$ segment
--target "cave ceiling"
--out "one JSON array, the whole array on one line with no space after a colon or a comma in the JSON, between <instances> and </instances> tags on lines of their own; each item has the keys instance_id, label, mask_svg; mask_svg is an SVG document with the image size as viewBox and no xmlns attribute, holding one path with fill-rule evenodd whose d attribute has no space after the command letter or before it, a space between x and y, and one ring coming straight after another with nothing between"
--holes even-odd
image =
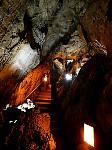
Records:
<instances>
[{"instance_id":1,"label":"cave ceiling","mask_svg":"<svg viewBox=\"0 0 112 150\"><path fill-rule=\"evenodd\" d=\"M75 30L78 24L79 19L83 16L90 2L91 1L79 1L81 0L66 2L68 1L63 1L50 0L46 1L42 0L30 1L26 0L22 0L18 1L18 3L14 1L13 2L7 1L9 0L4 0L1 5L1 13L0 17L1 17L0 47L1 51L0 70L6 71L5 75L8 75L8 73L7 69L12 68L9 72L16 71L16 69L20 70L21 74L26 74L30 71L28 70L35 68L40 62L42 60L49 57L50 53L52 53L55 51L56 47L60 47L60 44L65 45L69 42L71 35ZM72 52L73 50L73 45L72 47Z\"/></svg>"},{"instance_id":2,"label":"cave ceiling","mask_svg":"<svg viewBox=\"0 0 112 150\"><path fill-rule=\"evenodd\" d=\"M97 0L38 0L16 0L18 1L1 0L0 3L0 81L1 85L5 80L9 79L13 80L15 77L16 81L24 78L26 75L40 64L40 66L43 62L48 65L46 62L54 61L58 65L62 67L62 63L55 61L61 59L62 61L69 60L73 60L76 62L81 59L86 59L86 56L92 57L95 53L102 53L111 57L112 41L112 27L111 18L109 18L110 12L109 8L108 1L104 0L97 1ZM44 67L40 67L41 69L45 69ZM2 86L1 89L5 89Z\"/></svg>"}]
</instances>

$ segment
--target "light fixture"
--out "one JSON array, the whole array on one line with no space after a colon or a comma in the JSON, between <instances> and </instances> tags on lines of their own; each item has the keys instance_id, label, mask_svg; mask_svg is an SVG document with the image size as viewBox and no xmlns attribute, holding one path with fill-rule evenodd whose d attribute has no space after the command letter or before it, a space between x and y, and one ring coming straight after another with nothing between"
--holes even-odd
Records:
<instances>
[{"instance_id":1,"label":"light fixture","mask_svg":"<svg viewBox=\"0 0 112 150\"><path fill-rule=\"evenodd\" d=\"M47 81L47 74L45 74L44 79L44 81Z\"/></svg>"},{"instance_id":2,"label":"light fixture","mask_svg":"<svg viewBox=\"0 0 112 150\"><path fill-rule=\"evenodd\" d=\"M93 147L94 147L94 128L91 126L84 123L84 141L86 142Z\"/></svg>"},{"instance_id":3,"label":"light fixture","mask_svg":"<svg viewBox=\"0 0 112 150\"><path fill-rule=\"evenodd\" d=\"M68 59L67 61L67 53L68 55L67 50L65 47L65 55L66 53L65 60L65 73L66 71L65 76L66 80L72 80L72 74L69 73L69 69L67 68L69 61Z\"/></svg>"},{"instance_id":4,"label":"light fixture","mask_svg":"<svg viewBox=\"0 0 112 150\"><path fill-rule=\"evenodd\" d=\"M65 76L66 80L72 80L72 74L68 73L66 73Z\"/></svg>"}]
</instances>

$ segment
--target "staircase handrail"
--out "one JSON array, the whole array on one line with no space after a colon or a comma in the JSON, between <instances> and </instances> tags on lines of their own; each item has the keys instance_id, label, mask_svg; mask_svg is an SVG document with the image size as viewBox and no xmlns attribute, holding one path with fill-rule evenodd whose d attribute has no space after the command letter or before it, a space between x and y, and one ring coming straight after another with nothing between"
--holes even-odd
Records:
<instances>
[{"instance_id":1,"label":"staircase handrail","mask_svg":"<svg viewBox=\"0 0 112 150\"><path fill-rule=\"evenodd\" d=\"M42 80L39 85L35 88L27 95L25 99L27 99L37 88L41 85L44 80ZM50 70L47 74L46 72L47 75L50 74ZM42 78L41 77L41 79L42 79Z\"/></svg>"},{"instance_id":2,"label":"staircase handrail","mask_svg":"<svg viewBox=\"0 0 112 150\"><path fill-rule=\"evenodd\" d=\"M25 99L27 99L37 88L41 85L43 81L35 88L27 95Z\"/></svg>"}]
</instances>

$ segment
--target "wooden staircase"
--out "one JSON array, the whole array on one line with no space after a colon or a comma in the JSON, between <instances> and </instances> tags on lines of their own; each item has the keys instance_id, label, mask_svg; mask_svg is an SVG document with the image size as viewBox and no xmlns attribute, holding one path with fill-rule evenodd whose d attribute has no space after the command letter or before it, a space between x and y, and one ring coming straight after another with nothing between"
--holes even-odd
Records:
<instances>
[{"instance_id":1,"label":"wooden staircase","mask_svg":"<svg viewBox=\"0 0 112 150\"><path fill-rule=\"evenodd\" d=\"M40 93L36 98L34 103L36 106L40 108L40 112L43 113L49 113L49 112L51 109L52 102L51 97L51 85L48 85L46 89L43 89L43 86L41 92Z\"/></svg>"},{"instance_id":2,"label":"wooden staircase","mask_svg":"<svg viewBox=\"0 0 112 150\"><path fill-rule=\"evenodd\" d=\"M64 141L62 137L61 135L60 137L60 132L61 134L60 129L61 131L60 127L57 117L54 104L54 100L51 99L51 85L49 85L45 88L47 89L42 89L40 93L36 98L34 104L38 107L40 108L40 113L49 113L51 119L50 123L51 133L52 133L54 138L56 142L56 150L65 150L64 145Z\"/></svg>"}]
</instances>

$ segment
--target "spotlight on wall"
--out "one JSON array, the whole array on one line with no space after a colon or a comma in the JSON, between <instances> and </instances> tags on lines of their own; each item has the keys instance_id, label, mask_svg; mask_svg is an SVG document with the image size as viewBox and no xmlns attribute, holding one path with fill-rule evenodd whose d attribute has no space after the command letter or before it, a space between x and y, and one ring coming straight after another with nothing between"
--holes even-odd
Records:
<instances>
[{"instance_id":1,"label":"spotlight on wall","mask_svg":"<svg viewBox=\"0 0 112 150\"><path fill-rule=\"evenodd\" d=\"M66 73L65 76L66 80L72 80L72 74L68 73Z\"/></svg>"},{"instance_id":2,"label":"spotlight on wall","mask_svg":"<svg viewBox=\"0 0 112 150\"><path fill-rule=\"evenodd\" d=\"M47 74L45 74L44 77L44 81L47 81Z\"/></svg>"},{"instance_id":3,"label":"spotlight on wall","mask_svg":"<svg viewBox=\"0 0 112 150\"><path fill-rule=\"evenodd\" d=\"M91 126L84 123L84 141L93 147L94 147L94 128Z\"/></svg>"}]
</instances>

